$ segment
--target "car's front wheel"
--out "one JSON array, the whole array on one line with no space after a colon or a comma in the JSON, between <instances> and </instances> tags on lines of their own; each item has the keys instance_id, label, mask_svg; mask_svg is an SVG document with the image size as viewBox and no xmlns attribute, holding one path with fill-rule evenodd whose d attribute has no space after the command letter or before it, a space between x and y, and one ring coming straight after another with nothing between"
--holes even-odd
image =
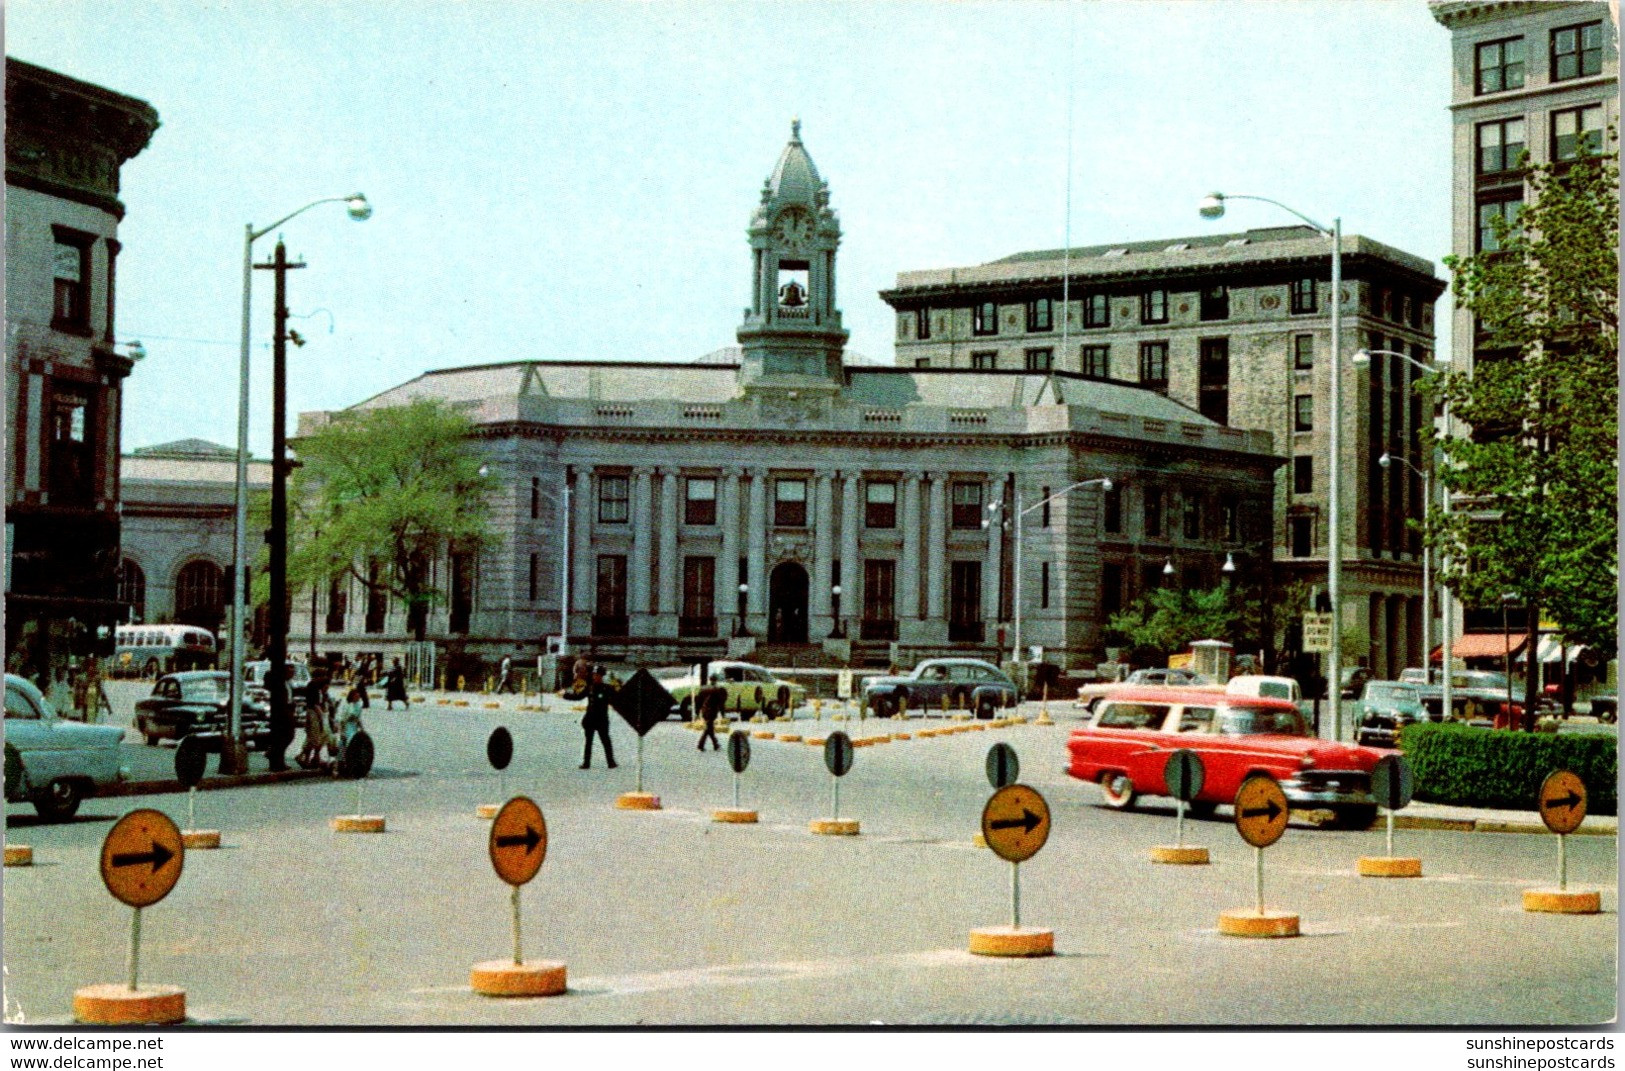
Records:
<instances>
[{"instance_id":1,"label":"car's front wheel","mask_svg":"<svg viewBox=\"0 0 1625 1071\"><path fill-rule=\"evenodd\" d=\"M1333 818L1330 824L1332 828L1347 830L1367 830L1375 822L1378 808L1374 805L1349 805L1334 809Z\"/></svg>"},{"instance_id":2,"label":"car's front wheel","mask_svg":"<svg viewBox=\"0 0 1625 1071\"><path fill-rule=\"evenodd\" d=\"M1218 803L1214 801L1194 800L1187 803L1187 811L1192 817L1203 819L1211 818L1216 812Z\"/></svg>"},{"instance_id":3,"label":"car's front wheel","mask_svg":"<svg viewBox=\"0 0 1625 1071\"><path fill-rule=\"evenodd\" d=\"M51 781L42 792L34 797L33 802L36 810L40 817L50 820L66 819L76 813L83 795L82 787L76 782L62 777Z\"/></svg>"},{"instance_id":4,"label":"car's front wheel","mask_svg":"<svg viewBox=\"0 0 1625 1071\"><path fill-rule=\"evenodd\" d=\"M1103 776L1100 783L1105 805L1111 809L1125 810L1131 808L1136 801L1137 793L1131 778L1123 772L1110 772Z\"/></svg>"}]
</instances>

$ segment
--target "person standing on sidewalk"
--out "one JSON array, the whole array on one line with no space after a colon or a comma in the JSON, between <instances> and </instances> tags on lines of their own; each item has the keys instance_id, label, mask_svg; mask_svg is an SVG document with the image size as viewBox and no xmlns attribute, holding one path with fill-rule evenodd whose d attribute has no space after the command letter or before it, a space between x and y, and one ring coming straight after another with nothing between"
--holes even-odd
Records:
<instances>
[{"instance_id":1,"label":"person standing on sidewalk","mask_svg":"<svg viewBox=\"0 0 1625 1071\"><path fill-rule=\"evenodd\" d=\"M505 654L500 664L499 681L495 690L497 694L512 694L514 690L512 679L512 658Z\"/></svg>"},{"instance_id":2,"label":"person standing on sidewalk","mask_svg":"<svg viewBox=\"0 0 1625 1071\"><path fill-rule=\"evenodd\" d=\"M362 655L353 675L353 686L359 694L359 699L363 709L370 709L370 700L367 689L372 680L370 655Z\"/></svg>"},{"instance_id":3,"label":"person standing on sidewalk","mask_svg":"<svg viewBox=\"0 0 1625 1071\"><path fill-rule=\"evenodd\" d=\"M594 733L598 735L601 742L607 767L611 769L616 767L609 730L610 689L604 680L605 668L601 665L594 665L591 671L591 679L587 689L587 706L581 724L584 734L584 748L583 759L580 769L590 769Z\"/></svg>"},{"instance_id":4,"label":"person standing on sidewalk","mask_svg":"<svg viewBox=\"0 0 1625 1071\"><path fill-rule=\"evenodd\" d=\"M395 658L391 668L385 678L385 688L386 710L392 710L394 702L399 701L403 703L403 707L409 707L404 672L399 658Z\"/></svg>"}]
</instances>

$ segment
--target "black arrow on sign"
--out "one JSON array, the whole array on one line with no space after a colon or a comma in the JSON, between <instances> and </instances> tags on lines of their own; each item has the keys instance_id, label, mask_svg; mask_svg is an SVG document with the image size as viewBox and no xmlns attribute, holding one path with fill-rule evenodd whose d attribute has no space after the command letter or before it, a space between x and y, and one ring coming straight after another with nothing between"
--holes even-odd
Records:
<instances>
[{"instance_id":1,"label":"black arrow on sign","mask_svg":"<svg viewBox=\"0 0 1625 1071\"><path fill-rule=\"evenodd\" d=\"M1029 809L1023 807L1023 817L1018 819L1011 819L995 820L990 823L990 827L996 830L1003 829L1022 828L1024 832L1030 834L1042 821L1041 817Z\"/></svg>"},{"instance_id":2,"label":"black arrow on sign","mask_svg":"<svg viewBox=\"0 0 1625 1071\"><path fill-rule=\"evenodd\" d=\"M112 866L121 867L150 863L152 872L155 873L174 858L174 853L154 840L151 851L138 853L115 853L112 857Z\"/></svg>"},{"instance_id":3,"label":"black arrow on sign","mask_svg":"<svg viewBox=\"0 0 1625 1071\"><path fill-rule=\"evenodd\" d=\"M1560 797L1548 799L1545 802L1548 807L1553 808L1557 807L1572 808L1579 805L1583 799L1576 793L1572 791L1565 797Z\"/></svg>"},{"instance_id":4,"label":"black arrow on sign","mask_svg":"<svg viewBox=\"0 0 1625 1071\"><path fill-rule=\"evenodd\" d=\"M1265 807L1242 809L1241 817L1248 818L1266 816L1269 822L1273 822L1282 811L1272 798Z\"/></svg>"},{"instance_id":5,"label":"black arrow on sign","mask_svg":"<svg viewBox=\"0 0 1625 1071\"><path fill-rule=\"evenodd\" d=\"M535 850L541 839L541 835L534 828L527 825L525 834L499 835L496 839L496 845L500 848L513 847L523 845L527 854Z\"/></svg>"}]
</instances>

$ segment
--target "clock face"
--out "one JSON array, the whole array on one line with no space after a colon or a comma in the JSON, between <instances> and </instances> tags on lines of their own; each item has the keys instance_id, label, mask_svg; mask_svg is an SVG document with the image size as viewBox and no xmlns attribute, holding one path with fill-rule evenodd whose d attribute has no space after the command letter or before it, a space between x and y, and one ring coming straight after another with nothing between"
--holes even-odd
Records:
<instances>
[{"instance_id":1,"label":"clock face","mask_svg":"<svg viewBox=\"0 0 1625 1071\"><path fill-rule=\"evenodd\" d=\"M791 209L780 215L773 232L774 241L781 245L793 248L803 247L811 241L813 233L813 221L806 213L795 209Z\"/></svg>"}]
</instances>

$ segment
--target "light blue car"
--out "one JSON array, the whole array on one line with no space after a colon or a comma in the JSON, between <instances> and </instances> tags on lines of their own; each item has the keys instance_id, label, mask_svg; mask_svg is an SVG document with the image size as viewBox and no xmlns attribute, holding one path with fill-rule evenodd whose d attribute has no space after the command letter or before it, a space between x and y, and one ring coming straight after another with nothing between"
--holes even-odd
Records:
<instances>
[{"instance_id":1,"label":"light blue car","mask_svg":"<svg viewBox=\"0 0 1625 1071\"><path fill-rule=\"evenodd\" d=\"M62 820L75 814L82 799L100 787L113 784L128 777L128 770L120 764L124 728L116 726L88 725L59 718L37 687L23 677L5 675L5 800L31 802L42 818Z\"/></svg>"}]
</instances>

